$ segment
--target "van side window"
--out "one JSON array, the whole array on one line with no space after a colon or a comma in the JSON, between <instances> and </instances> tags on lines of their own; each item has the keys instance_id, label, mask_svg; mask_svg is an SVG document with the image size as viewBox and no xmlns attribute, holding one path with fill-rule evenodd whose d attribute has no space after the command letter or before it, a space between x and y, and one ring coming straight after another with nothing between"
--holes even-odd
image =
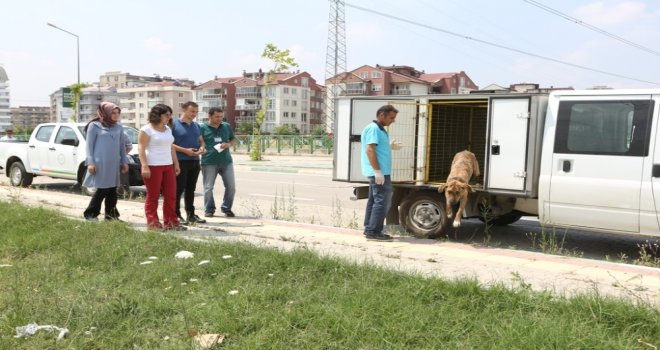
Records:
<instances>
[{"instance_id":1,"label":"van side window","mask_svg":"<svg viewBox=\"0 0 660 350\"><path fill-rule=\"evenodd\" d=\"M651 112L653 107L653 100L632 100L626 101L620 100L618 101L562 101L559 105L554 148L554 153L632 156L647 156L649 151L650 125Z\"/></svg>"},{"instance_id":2,"label":"van side window","mask_svg":"<svg viewBox=\"0 0 660 350\"><path fill-rule=\"evenodd\" d=\"M35 137L37 139L36 140L44 142L49 142L54 129L54 125L49 125L45 126L42 126L38 131Z\"/></svg>"},{"instance_id":3,"label":"van side window","mask_svg":"<svg viewBox=\"0 0 660 350\"><path fill-rule=\"evenodd\" d=\"M73 129L69 127L62 126L58 131L58 132L55 139L55 144L62 144L63 139L70 139L77 140L76 134L75 133Z\"/></svg>"}]
</instances>

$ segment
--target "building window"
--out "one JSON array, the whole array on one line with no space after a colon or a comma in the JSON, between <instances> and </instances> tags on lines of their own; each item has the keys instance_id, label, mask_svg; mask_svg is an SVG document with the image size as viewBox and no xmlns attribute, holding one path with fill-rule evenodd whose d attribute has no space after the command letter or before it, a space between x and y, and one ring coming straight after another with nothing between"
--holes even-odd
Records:
<instances>
[{"instance_id":1,"label":"building window","mask_svg":"<svg viewBox=\"0 0 660 350\"><path fill-rule=\"evenodd\" d=\"M284 118L288 118L289 116L289 112L283 112L283 116Z\"/></svg>"},{"instance_id":2,"label":"building window","mask_svg":"<svg viewBox=\"0 0 660 350\"><path fill-rule=\"evenodd\" d=\"M296 95L297 95L297 90L296 88L292 88L291 90L291 94Z\"/></svg>"},{"instance_id":3,"label":"building window","mask_svg":"<svg viewBox=\"0 0 660 350\"><path fill-rule=\"evenodd\" d=\"M184 95L183 93L179 93L179 97L181 98L185 96Z\"/></svg>"},{"instance_id":4,"label":"building window","mask_svg":"<svg viewBox=\"0 0 660 350\"><path fill-rule=\"evenodd\" d=\"M141 91L139 94L139 97L143 97L143 93Z\"/></svg>"},{"instance_id":5,"label":"building window","mask_svg":"<svg viewBox=\"0 0 660 350\"><path fill-rule=\"evenodd\" d=\"M306 122L307 120L307 113L301 113L301 120L302 122Z\"/></svg>"},{"instance_id":6,"label":"building window","mask_svg":"<svg viewBox=\"0 0 660 350\"><path fill-rule=\"evenodd\" d=\"M379 71L372 71L371 73L371 77L375 79L380 78L382 78L382 73Z\"/></svg>"},{"instance_id":7,"label":"building window","mask_svg":"<svg viewBox=\"0 0 660 350\"><path fill-rule=\"evenodd\" d=\"M283 99L283 106L289 106L289 100L285 99L284 101Z\"/></svg>"},{"instance_id":8,"label":"building window","mask_svg":"<svg viewBox=\"0 0 660 350\"><path fill-rule=\"evenodd\" d=\"M296 117L296 112L291 112L291 118L295 119Z\"/></svg>"},{"instance_id":9,"label":"building window","mask_svg":"<svg viewBox=\"0 0 660 350\"><path fill-rule=\"evenodd\" d=\"M297 105L297 100L292 100L291 102L293 107L296 107Z\"/></svg>"},{"instance_id":10,"label":"building window","mask_svg":"<svg viewBox=\"0 0 660 350\"><path fill-rule=\"evenodd\" d=\"M359 75L361 79L368 79L369 77L369 73L367 72L361 72Z\"/></svg>"},{"instance_id":11,"label":"building window","mask_svg":"<svg viewBox=\"0 0 660 350\"><path fill-rule=\"evenodd\" d=\"M308 78L306 77L302 77L301 82L302 87L308 87Z\"/></svg>"},{"instance_id":12,"label":"building window","mask_svg":"<svg viewBox=\"0 0 660 350\"><path fill-rule=\"evenodd\" d=\"M283 93L286 94L290 93L289 92L289 88L288 87L284 87L283 89Z\"/></svg>"},{"instance_id":13,"label":"building window","mask_svg":"<svg viewBox=\"0 0 660 350\"><path fill-rule=\"evenodd\" d=\"M382 90L382 85L380 84L373 84L371 87L371 91L377 92Z\"/></svg>"},{"instance_id":14,"label":"building window","mask_svg":"<svg viewBox=\"0 0 660 350\"><path fill-rule=\"evenodd\" d=\"M460 87L465 87L465 79L464 77L460 77Z\"/></svg>"}]
</instances>

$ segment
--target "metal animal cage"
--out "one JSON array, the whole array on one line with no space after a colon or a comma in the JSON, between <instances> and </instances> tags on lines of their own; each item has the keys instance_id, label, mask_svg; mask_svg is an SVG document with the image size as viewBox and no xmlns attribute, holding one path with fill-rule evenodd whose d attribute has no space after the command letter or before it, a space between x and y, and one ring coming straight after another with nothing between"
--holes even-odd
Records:
<instances>
[{"instance_id":1,"label":"metal animal cage","mask_svg":"<svg viewBox=\"0 0 660 350\"><path fill-rule=\"evenodd\" d=\"M471 184L483 184L483 173L485 165L486 155L488 100L445 100L430 102L430 108L426 176L426 183L444 183L448 177L454 155L462 150L468 150L474 153L479 163L482 175L476 178L472 177Z\"/></svg>"}]
</instances>

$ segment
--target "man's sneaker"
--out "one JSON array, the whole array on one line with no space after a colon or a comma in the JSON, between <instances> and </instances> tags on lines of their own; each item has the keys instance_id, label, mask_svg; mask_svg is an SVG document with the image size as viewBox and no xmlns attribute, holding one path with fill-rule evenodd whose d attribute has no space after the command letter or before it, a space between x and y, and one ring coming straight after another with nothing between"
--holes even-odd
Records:
<instances>
[{"instance_id":1,"label":"man's sneaker","mask_svg":"<svg viewBox=\"0 0 660 350\"><path fill-rule=\"evenodd\" d=\"M212 212L205 212L204 215L206 217L214 217L214 213Z\"/></svg>"},{"instance_id":2,"label":"man's sneaker","mask_svg":"<svg viewBox=\"0 0 660 350\"><path fill-rule=\"evenodd\" d=\"M195 214L192 215L188 216L188 222L191 224L197 223L202 224L208 222L204 219Z\"/></svg>"},{"instance_id":3,"label":"man's sneaker","mask_svg":"<svg viewBox=\"0 0 660 350\"><path fill-rule=\"evenodd\" d=\"M367 240L384 241L392 241L393 238L389 235L381 233L366 233L365 236Z\"/></svg>"},{"instance_id":4,"label":"man's sneaker","mask_svg":"<svg viewBox=\"0 0 660 350\"><path fill-rule=\"evenodd\" d=\"M186 220L180 216L179 215L178 220L181 225L187 225L189 224L188 220Z\"/></svg>"},{"instance_id":5,"label":"man's sneaker","mask_svg":"<svg viewBox=\"0 0 660 350\"><path fill-rule=\"evenodd\" d=\"M222 211L227 217L235 217L235 214L229 209L223 208Z\"/></svg>"}]
</instances>

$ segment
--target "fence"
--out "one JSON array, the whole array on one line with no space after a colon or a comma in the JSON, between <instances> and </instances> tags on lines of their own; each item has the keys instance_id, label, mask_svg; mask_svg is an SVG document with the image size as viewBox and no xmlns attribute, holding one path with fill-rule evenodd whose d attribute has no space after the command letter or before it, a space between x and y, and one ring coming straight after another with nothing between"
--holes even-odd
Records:
<instances>
[{"instance_id":1,"label":"fence","mask_svg":"<svg viewBox=\"0 0 660 350\"><path fill-rule=\"evenodd\" d=\"M333 140L332 136L324 135L319 136L313 135L262 135L258 136L250 135L235 135L237 142L232 151L238 153L249 153L252 147L253 137L259 137L261 149L262 153L269 154L313 154L317 153L322 154L331 154L333 151Z\"/></svg>"}]
</instances>

